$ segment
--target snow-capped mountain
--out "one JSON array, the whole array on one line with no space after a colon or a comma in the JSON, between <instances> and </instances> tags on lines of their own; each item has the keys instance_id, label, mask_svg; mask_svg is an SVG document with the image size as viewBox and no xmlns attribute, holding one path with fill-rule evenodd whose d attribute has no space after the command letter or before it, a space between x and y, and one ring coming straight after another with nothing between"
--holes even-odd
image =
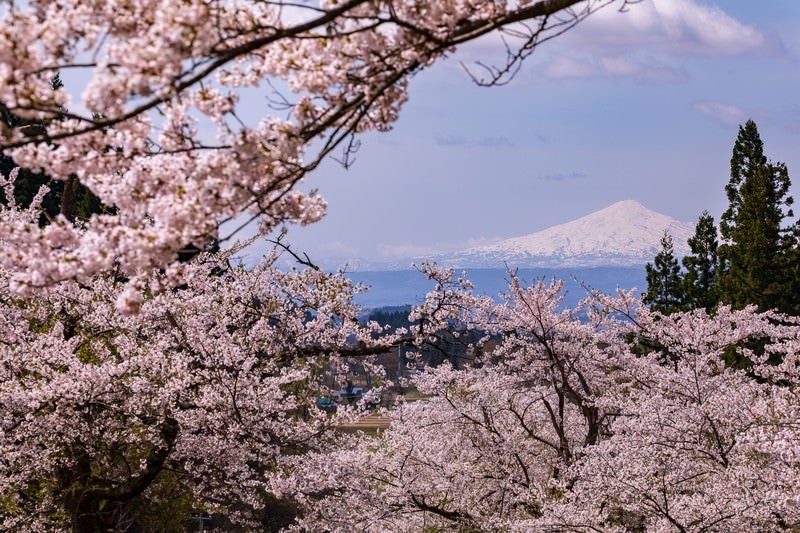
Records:
<instances>
[{"instance_id":1,"label":"snow-capped mountain","mask_svg":"<svg viewBox=\"0 0 800 533\"><path fill-rule=\"evenodd\" d=\"M689 253L687 241L694 233L694 224L682 222L651 210L632 200L625 200L573 221L557 225L532 234L505 239L494 244L475 247L436 258L440 263L462 268L499 268L506 264L519 267L562 267L625 266L642 265L653 260L660 248L660 242L665 230L673 237L675 256L680 257Z\"/></svg>"}]
</instances>

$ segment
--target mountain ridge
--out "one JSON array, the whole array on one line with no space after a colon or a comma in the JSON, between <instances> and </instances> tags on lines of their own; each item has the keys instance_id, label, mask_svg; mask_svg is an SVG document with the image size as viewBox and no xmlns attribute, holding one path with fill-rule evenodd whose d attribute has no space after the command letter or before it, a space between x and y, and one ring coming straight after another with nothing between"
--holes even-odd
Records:
<instances>
[{"instance_id":1,"label":"mountain ridge","mask_svg":"<svg viewBox=\"0 0 800 533\"><path fill-rule=\"evenodd\" d=\"M485 268L489 269L522 268L560 268L623 267L642 266L652 261L661 248L660 242L665 230L672 236L675 256L680 258L691 253L687 241L694 233L696 224L682 221L649 209L636 200L622 200L587 215L530 234L500 239L490 244L466 248L462 250L386 261L375 261L353 258L326 261L335 269L346 264L346 270L365 272L408 270L413 263L419 264L423 261L433 261L456 268Z\"/></svg>"},{"instance_id":2,"label":"mountain ridge","mask_svg":"<svg viewBox=\"0 0 800 533\"><path fill-rule=\"evenodd\" d=\"M602 209L570 221L552 226L534 233L503 239L491 244L472 247L451 253L445 253L374 265L373 270L391 270L408 268L409 263L430 260L457 268L502 268L506 266L528 268L545 267L549 268L611 266L640 266L652 261L660 249L660 240L666 230L673 238L675 254L679 258L691 252L686 241L694 234L694 224L681 221L649 209L636 200L622 200Z\"/></svg>"},{"instance_id":3,"label":"mountain ridge","mask_svg":"<svg viewBox=\"0 0 800 533\"><path fill-rule=\"evenodd\" d=\"M437 261L460 268L469 267L496 267L503 264L518 267L562 267L627 266L642 265L651 262L660 249L660 240L666 230L673 238L675 254L679 257L690 253L687 241L694 233L694 225L651 210L635 200L622 200L605 208L568 222L555 225L535 233L505 239L493 244L473 247L457 252L436 257Z\"/></svg>"}]
</instances>

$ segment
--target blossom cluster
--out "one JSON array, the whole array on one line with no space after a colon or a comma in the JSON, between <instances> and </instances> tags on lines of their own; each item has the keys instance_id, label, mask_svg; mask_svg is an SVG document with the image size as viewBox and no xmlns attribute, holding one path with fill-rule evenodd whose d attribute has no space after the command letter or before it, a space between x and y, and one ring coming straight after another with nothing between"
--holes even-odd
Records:
<instances>
[{"instance_id":1,"label":"blossom cluster","mask_svg":"<svg viewBox=\"0 0 800 533\"><path fill-rule=\"evenodd\" d=\"M796 318L722 306L713 317L702 310L665 316L646 309L628 292L612 297L594 294L574 310L559 306L561 284L539 282L525 288L512 273L508 298L499 304L480 299L452 282L452 271L433 268L429 273L442 282L416 314L433 317L436 310L450 309L449 328L475 328L491 333L488 348L473 366L457 370L447 365L428 369L413 380L425 399L400 405L390 413L391 426L379 436L360 436L337 453L303 461L297 489L307 508L299 528L349 531L355 526L366 531L469 530L494 531L611 531L790 530L800 523L797 485L800 480L799 380L800 324ZM753 363L746 369L735 369L726 364L734 354Z\"/></svg>"},{"instance_id":2,"label":"blossom cluster","mask_svg":"<svg viewBox=\"0 0 800 533\"><path fill-rule=\"evenodd\" d=\"M132 278L176 262L177 251L190 244L200 246L215 234L220 223L242 215L258 220L263 234L285 222L312 223L325 214L325 202L315 195L298 192L302 178L333 150L361 131L390 129L407 97L409 80L414 74L450 53L458 45L515 22L530 20L530 44L577 22L611 0L551 2L480 0L439 0L435 2L354 0L312 3L146 0L142 2L81 0L34 0L1 8L0 19L0 106L39 128L1 126L0 148L19 165L65 181L74 176L112 210L87 220L80 231L59 218L45 231L34 225L4 225L2 265L9 270L20 293L68 279L85 281L96 274L116 267ZM280 87L279 111L243 109L241 91ZM66 69L84 70L88 85L53 90L48 79ZM79 103L70 96L83 92Z\"/></svg>"},{"instance_id":3,"label":"blossom cluster","mask_svg":"<svg viewBox=\"0 0 800 533\"><path fill-rule=\"evenodd\" d=\"M361 325L352 297L357 288L340 274L326 274L312 269L284 272L271 267L274 258L251 270L231 265L227 254L200 256L184 268L183 285L165 291L167 272L151 276L163 286L142 287L133 293L137 313L121 313L116 304L130 286L113 272L95 276L85 283L67 281L31 297L20 297L8 288L9 272L0 269L0 333L0 528L7 530L45 530L119 527L120 513L141 507L152 513L181 501L190 502L188 510L224 511L228 519L240 526L256 526L268 500L284 494L282 477L291 467L290 458L330 443L334 426L353 420L358 409L341 406L334 414L318 408L316 398L330 395L337 375L347 373L347 353L369 354L384 350L391 337L376 338L376 324Z\"/></svg>"}]
</instances>

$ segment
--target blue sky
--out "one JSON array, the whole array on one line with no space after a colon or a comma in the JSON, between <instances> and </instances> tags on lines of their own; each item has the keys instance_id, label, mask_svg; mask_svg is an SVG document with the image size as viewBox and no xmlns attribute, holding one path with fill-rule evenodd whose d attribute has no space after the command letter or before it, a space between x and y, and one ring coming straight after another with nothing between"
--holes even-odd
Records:
<instances>
[{"instance_id":1,"label":"blue sky","mask_svg":"<svg viewBox=\"0 0 800 533\"><path fill-rule=\"evenodd\" d=\"M365 134L354 165L347 170L330 160L303 183L303 189L318 189L329 202L328 215L316 225L289 227L288 240L296 250L331 268L346 262L357 270L360 258L368 262L403 261L410 257L448 252L513 236L528 234L579 217L625 199L636 199L650 208L685 221L694 221L705 208L717 217L727 206L723 188L728 179L730 154L740 123L751 117L757 122L769 158L786 163L795 182L794 195L800 197L800 31L800 3L796 0L644 0L622 13L613 5L598 12L571 31L539 47L508 86L487 88L474 85L460 64L501 63L505 53L496 35L471 44L412 79L409 99L391 133ZM252 91L243 97L255 123L266 109L263 93ZM67 87L81 87L81 73L65 73ZM265 243L252 247L250 255L260 255Z\"/></svg>"},{"instance_id":2,"label":"blue sky","mask_svg":"<svg viewBox=\"0 0 800 533\"><path fill-rule=\"evenodd\" d=\"M495 40L489 39L463 50L413 79L409 101L391 133L366 135L355 165L347 171L330 162L309 179L307 187L319 189L329 202L329 215L320 223L306 227L290 227L288 240L317 259L358 257L378 261L452 250L499 238L530 233L586 214L619 200L633 198L651 208L683 220L695 220L704 208L717 215L726 207L723 187L727 180L730 154L739 124L751 116L758 123L769 158L787 163L791 174L798 165L800 53L800 3L793 1L729 1L718 3L684 0L655 0L632 6L626 14L607 8L567 34L540 47L509 86L489 88L474 86L458 62L503 58Z\"/></svg>"},{"instance_id":3,"label":"blue sky","mask_svg":"<svg viewBox=\"0 0 800 533\"><path fill-rule=\"evenodd\" d=\"M412 79L409 99L391 133L365 134L355 165L346 170L332 160L321 166L302 187L319 190L329 203L328 216L320 222L306 227L290 226L288 238L295 248L330 267L357 258L378 262L453 251L499 239L531 233L576 218L625 199L636 199L651 209L691 222L706 208L717 216L727 207L723 189L728 178L730 153L740 123L751 117L757 122L770 159L786 162L795 181L794 196L800 196L800 99L800 3L796 0L644 0L621 14L613 5L598 12L569 32L539 47L508 86L488 88L475 86L460 64L477 61L498 64L505 54L496 35L471 44ZM268 110L263 92L250 91L242 97L253 123ZM85 82L80 72L65 72L66 87L81 87ZM254 256L267 245L260 244L251 251Z\"/></svg>"},{"instance_id":4,"label":"blue sky","mask_svg":"<svg viewBox=\"0 0 800 533\"><path fill-rule=\"evenodd\" d=\"M374 261L393 260L420 254L454 250L500 238L530 233L589 213L622 199L636 199L653 209L683 220L695 220L704 208L719 216L726 204L723 188L728 178L730 153L740 124L751 116L758 124L769 158L788 163L790 174L800 184L800 160L797 150L800 133L800 33L800 2L789 0L708 2L699 0L646 0L621 14L611 6L570 32L538 48L509 86L486 88L474 86L458 62L503 60L496 38L474 44L412 80L410 98L392 132L365 136L355 165L346 171L332 162L321 167L304 187L318 189L329 201L329 214L320 224L289 228L289 242L315 259L358 257Z\"/></svg>"}]
</instances>

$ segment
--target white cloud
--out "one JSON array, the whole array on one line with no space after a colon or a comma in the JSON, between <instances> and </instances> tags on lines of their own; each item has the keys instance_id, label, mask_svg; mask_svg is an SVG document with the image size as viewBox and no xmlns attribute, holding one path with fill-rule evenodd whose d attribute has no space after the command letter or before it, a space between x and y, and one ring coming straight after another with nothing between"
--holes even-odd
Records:
<instances>
[{"instance_id":1,"label":"white cloud","mask_svg":"<svg viewBox=\"0 0 800 533\"><path fill-rule=\"evenodd\" d=\"M356 247L344 243L340 241L329 241L318 246L318 250L328 255L340 258L351 257L356 257L360 254L360 250Z\"/></svg>"},{"instance_id":2,"label":"white cloud","mask_svg":"<svg viewBox=\"0 0 800 533\"><path fill-rule=\"evenodd\" d=\"M543 66L545 76L552 78L626 77L641 81L660 82L685 81L688 77L687 69L679 63L686 57L726 57L782 53L783 46L779 38L745 21L739 20L724 11L725 3L702 0L645 0L629 5L623 12L618 9L622 4L619 0L597 11L576 27L554 41L543 46L530 60ZM472 63L479 60L492 65L501 64L505 57L505 45L496 32L460 49L457 56L478 78L483 72ZM508 43L512 48L518 44L514 38L509 38ZM449 68L461 68L454 61Z\"/></svg>"},{"instance_id":3,"label":"white cloud","mask_svg":"<svg viewBox=\"0 0 800 533\"><path fill-rule=\"evenodd\" d=\"M401 244L380 244L376 245L376 250L382 259L387 260L395 260L436 255L442 252L441 249L434 246L403 243Z\"/></svg>"},{"instance_id":4,"label":"white cloud","mask_svg":"<svg viewBox=\"0 0 800 533\"><path fill-rule=\"evenodd\" d=\"M458 251L474 247L484 246L494 244L504 239L504 237L498 236L491 236L489 237L477 237L471 238L461 244L453 246L453 251Z\"/></svg>"},{"instance_id":5,"label":"white cloud","mask_svg":"<svg viewBox=\"0 0 800 533\"><path fill-rule=\"evenodd\" d=\"M728 105L717 102L709 101L699 102L694 105L694 109L711 117L726 126L736 126L744 123L747 117L744 111L736 106Z\"/></svg>"},{"instance_id":6,"label":"white cloud","mask_svg":"<svg viewBox=\"0 0 800 533\"><path fill-rule=\"evenodd\" d=\"M651 58L640 58L621 56L607 56L595 57L589 56L580 58L564 56L560 56L548 64L544 70L545 75L552 78L627 77L642 81L674 82L687 80L688 75L684 70L665 65Z\"/></svg>"},{"instance_id":7,"label":"white cloud","mask_svg":"<svg viewBox=\"0 0 800 533\"><path fill-rule=\"evenodd\" d=\"M713 55L735 55L762 50L767 43L765 36L755 28L742 23L731 17L718 7L700 5L688 0L661 0L653 3L659 15L661 29L666 42L680 51Z\"/></svg>"},{"instance_id":8,"label":"white cloud","mask_svg":"<svg viewBox=\"0 0 800 533\"><path fill-rule=\"evenodd\" d=\"M565 40L576 44L616 49L647 46L682 55L729 56L768 52L776 47L776 43L757 28L735 19L718 6L698 2L694 0L652 0L631 5L622 13L612 7L600 10L584 22L583 26L565 35Z\"/></svg>"},{"instance_id":9,"label":"white cloud","mask_svg":"<svg viewBox=\"0 0 800 533\"><path fill-rule=\"evenodd\" d=\"M618 1L602 8L552 43L545 44L543 49L551 49L591 51L600 55L617 54L645 48L654 51L680 55L711 56L733 56L774 52L781 49L780 41L757 27L735 18L724 11L724 3L693 0L645 0L627 6L623 12L618 9L622 4ZM467 62L480 58L486 59L490 55L501 58L505 51L505 45L497 31L459 48L458 58ZM510 36L506 36L508 43L511 47L522 42Z\"/></svg>"},{"instance_id":10,"label":"white cloud","mask_svg":"<svg viewBox=\"0 0 800 533\"><path fill-rule=\"evenodd\" d=\"M430 258L461 251L474 247L498 243L504 237L496 236L489 236L487 237L473 237L461 242L440 243L429 245L424 245L404 243L398 244L380 244L376 245L376 250L380 256L378 259L382 261L390 261L409 260L417 258Z\"/></svg>"},{"instance_id":11,"label":"white cloud","mask_svg":"<svg viewBox=\"0 0 800 533\"><path fill-rule=\"evenodd\" d=\"M576 180L585 179L586 175L580 172L572 171L573 172L551 174L539 176L537 179L547 181L559 182Z\"/></svg>"},{"instance_id":12,"label":"white cloud","mask_svg":"<svg viewBox=\"0 0 800 533\"><path fill-rule=\"evenodd\" d=\"M597 68L588 61L581 61L568 57L560 56L546 66L545 71L546 76L554 78L572 78L589 77L597 75Z\"/></svg>"},{"instance_id":13,"label":"white cloud","mask_svg":"<svg viewBox=\"0 0 800 533\"><path fill-rule=\"evenodd\" d=\"M476 146L486 148L494 148L511 147L515 145L514 141L503 135L490 136L474 139L468 138L459 134L452 134L448 135L441 135L434 138L435 145L449 147Z\"/></svg>"}]
</instances>

